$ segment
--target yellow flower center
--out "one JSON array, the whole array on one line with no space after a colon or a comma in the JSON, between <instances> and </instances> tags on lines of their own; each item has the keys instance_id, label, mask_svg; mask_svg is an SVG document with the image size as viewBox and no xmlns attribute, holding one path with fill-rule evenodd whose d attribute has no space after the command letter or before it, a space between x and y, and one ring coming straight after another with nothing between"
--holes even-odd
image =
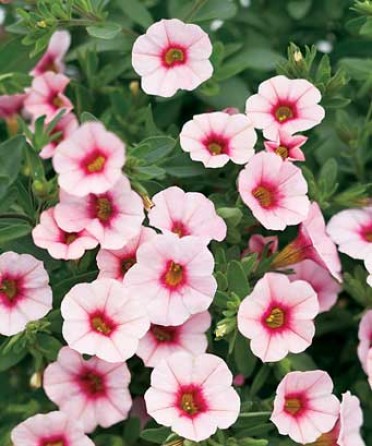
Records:
<instances>
[{"instance_id":1,"label":"yellow flower center","mask_svg":"<svg viewBox=\"0 0 372 446\"><path fill-rule=\"evenodd\" d=\"M64 446L64 444L65 444L63 440L59 440L57 441L53 441L45 443L44 446Z\"/></svg>"},{"instance_id":2,"label":"yellow flower center","mask_svg":"<svg viewBox=\"0 0 372 446\"><path fill-rule=\"evenodd\" d=\"M199 408L196 403L194 397L193 393L189 392L191 393L184 393L181 398L181 406L184 411L191 415L195 415L199 410Z\"/></svg>"},{"instance_id":3,"label":"yellow flower center","mask_svg":"<svg viewBox=\"0 0 372 446\"><path fill-rule=\"evenodd\" d=\"M98 332L106 336L110 335L112 331L112 327L100 316L95 316L94 318L93 316L91 323L93 328Z\"/></svg>"},{"instance_id":4,"label":"yellow flower center","mask_svg":"<svg viewBox=\"0 0 372 446\"><path fill-rule=\"evenodd\" d=\"M279 146L275 151L276 154L280 156L284 160L288 158L288 148L287 148L283 146Z\"/></svg>"},{"instance_id":5,"label":"yellow flower center","mask_svg":"<svg viewBox=\"0 0 372 446\"><path fill-rule=\"evenodd\" d=\"M185 60L185 56L184 51L178 48L171 48L166 51L166 52L164 56L164 60L167 65L170 66L175 65L173 64L181 63Z\"/></svg>"},{"instance_id":6,"label":"yellow flower center","mask_svg":"<svg viewBox=\"0 0 372 446\"><path fill-rule=\"evenodd\" d=\"M87 372L82 378L83 383L84 385L90 393L95 394L102 392L102 391L104 387L103 382L101 377L96 374L92 372Z\"/></svg>"},{"instance_id":7,"label":"yellow flower center","mask_svg":"<svg viewBox=\"0 0 372 446\"><path fill-rule=\"evenodd\" d=\"M122 274L124 274L136 263L136 259L134 258L128 258L124 260L123 260L121 264L121 270Z\"/></svg>"},{"instance_id":8,"label":"yellow flower center","mask_svg":"<svg viewBox=\"0 0 372 446\"><path fill-rule=\"evenodd\" d=\"M292 109L287 106L281 106L275 111L275 115L277 119L279 122L283 122L293 117L293 113Z\"/></svg>"},{"instance_id":9,"label":"yellow flower center","mask_svg":"<svg viewBox=\"0 0 372 446\"><path fill-rule=\"evenodd\" d=\"M282 327L285 323L285 314L283 310L279 308L276 307L271 310L270 316L266 317L265 321L268 327L274 329Z\"/></svg>"},{"instance_id":10,"label":"yellow flower center","mask_svg":"<svg viewBox=\"0 0 372 446\"><path fill-rule=\"evenodd\" d=\"M257 186L252 192L252 194L257 200L262 207L267 208L271 206L274 202L274 199L272 191L262 186Z\"/></svg>"},{"instance_id":11,"label":"yellow flower center","mask_svg":"<svg viewBox=\"0 0 372 446\"><path fill-rule=\"evenodd\" d=\"M52 104L57 108L61 108L64 104L62 98L58 97L60 96L55 96L53 99Z\"/></svg>"},{"instance_id":12,"label":"yellow flower center","mask_svg":"<svg viewBox=\"0 0 372 446\"><path fill-rule=\"evenodd\" d=\"M11 302L16 296L18 292L17 285L16 281L14 280L8 279L4 279L1 284L0 291L4 293Z\"/></svg>"},{"instance_id":13,"label":"yellow flower center","mask_svg":"<svg viewBox=\"0 0 372 446\"><path fill-rule=\"evenodd\" d=\"M211 143L207 146L208 150L213 156L218 155L220 155L223 151L223 146L219 144L214 142L212 143Z\"/></svg>"},{"instance_id":14,"label":"yellow flower center","mask_svg":"<svg viewBox=\"0 0 372 446\"><path fill-rule=\"evenodd\" d=\"M78 237L78 234L74 232L70 233L65 233L64 238L64 240L65 244L69 245L75 241Z\"/></svg>"},{"instance_id":15,"label":"yellow flower center","mask_svg":"<svg viewBox=\"0 0 372 446\"><path fill-rule=\"evenodd\" d=\"M100 155L98 156L90 162L88 163L86 167L89 172L92 173L98 172L102 171L106 162L106 158L104 156Z\"/></svg>"},{"instance_id":16,"label":"yellow flower center","mask_svg":"<svg viewBox=\"0 0 372 446\"><path fill-rule=\"evenodd\" d=\"M291 415L295 415L299 413L299 412L302 408L302 404L300 399L298 398L290 398L285 400L285 411L291 414Z\"/></svg>"},{"instance_id":17,"label":"yellow flower center","mask_svg":"<svg viewBox=\"0 0 372 446\"><path fill-rule=\"evenodd\" d=\"M104 197L98 197L96 201L96 213L97 217L100 221L105 222L109 220L112 215L113 210L111 202L108 198Z\"/></svg>"},{"instance_id":18,"label":"yellow flower center","mask_svg":"<svg viewBox=\"0 0 372 446\"><path fill-rule=\"evenodd\" d=\"M183 270L182 266L178 264L171 261L170 265L165 275L165 280L166 284L172 287L176 287L177 286L182 282L183 278Z\"/></svg>"},{"instance_id":19,"label":"yellow flower center","mask_svg":"<svg viewBox=\"0 0 372 446\"><path fill-rule=\"evenodd\" d=\"M158 341L163 342L168 342L172 340L173 336L170 328L157 325L152 325L151 327L151 331L152 333Z\"/></svg>"}]
</instances>

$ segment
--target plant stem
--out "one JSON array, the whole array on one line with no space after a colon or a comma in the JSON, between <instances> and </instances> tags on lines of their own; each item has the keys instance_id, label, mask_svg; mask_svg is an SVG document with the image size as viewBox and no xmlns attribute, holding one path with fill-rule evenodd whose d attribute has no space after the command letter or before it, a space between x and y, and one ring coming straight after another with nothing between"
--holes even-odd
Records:
<instances>
[{"instance_id":1,"label":"plant stem","mask_svg":"<svg viewBox=\"0 0 372 446\"><path fill-rule=\"evenodd\" d=\"M194 4L187 15L184 17L184 21L186 22L190 21L200 8L201 8L206 4L208 0L195 0Z\"/></svg>"},{"instance_id":2,"label":"plant stem","mask_svg":"<svg viewBox=\"0 0 372 446\"><path fill-rule=\"evenodd\" d=\"M240 413L239 418L253 418L263 416L267 416L271 415L271 412L267 411L264 411L260 412L246 412Z\"/></svg>"},{"instance_id":3,"label":"plant stem","mask_svg":"<svg viewBox=\"0 0 372 446\"><path fill-rule=\"evenodd\" d=\"M34 222L32 218L27 215L23 214L13 213L2 213L4 214L0 214L0 219L15 219L22 220L27 222L32 226L34 226Z\"/></svg>"}]
</instances>

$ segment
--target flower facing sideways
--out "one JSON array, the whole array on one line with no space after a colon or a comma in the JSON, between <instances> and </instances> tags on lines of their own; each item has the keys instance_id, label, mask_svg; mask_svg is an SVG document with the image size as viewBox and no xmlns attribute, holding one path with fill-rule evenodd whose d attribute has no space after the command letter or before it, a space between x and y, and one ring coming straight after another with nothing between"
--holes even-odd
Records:
<instances>
[{"instance_id":1,"label":"flower facing sideways","mask_svg":"<svg viewBox=\"0 0 372 446\"><path fill-rule=\"evenodd\" d=\"M269 152L275 153L283 158L284 160L287 159L291 161L305 161L305 156L300 147L305 144L308 138L302 135L291 135L279 129L277 138L273 141L268 140L264 142L265 149Z\"/></svg>"},{"instance_id":2,"label":"flower facing sideways","mask_svg":"<svg viewBox=\"0 0 372 446\"><path fill-rule=\"evenodd\" d=\"M369 351L372 347L372 310L368 310L363 316L360 322L359 327L358 333L359 343L357 351L358 352L358 356L362 365L364 371L368 374L368 355Z\"/></svg>"}]
</instances>

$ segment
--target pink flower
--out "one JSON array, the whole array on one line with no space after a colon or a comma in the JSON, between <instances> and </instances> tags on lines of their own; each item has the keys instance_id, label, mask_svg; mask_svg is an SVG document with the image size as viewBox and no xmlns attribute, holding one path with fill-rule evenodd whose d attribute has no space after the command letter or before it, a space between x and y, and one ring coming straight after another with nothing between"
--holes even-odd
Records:
<instances>
[{"instance_id":1,"label":"pink flower","mask_svg":"<svg viewBox=\"0 0 372 446\"><path fill-rule=\"evenodd\" d=\"M203 238L208 243L212 240L222 241L226 236L227 228L223 219L217 215L213 202L200 193L196 192L185 192L174 185L156 194L152 199L155 206L150 210L148 214L150 225L161 230L163 232L169 232L174 233L181 237L188 235L193 235Z\"/></svg>"},{"instance_id":2,"label":"pink flower","mask_svg":"<svg viewBox=\"0 0 372 446\"><path fill-rule=\"evenodd\" d=\"M179 89L188 91L196 89L199 85L211 77L213 72L213 67L209 60L212 53L212 45L208 36L199 26L192 24L186 24L177 19L165 20L164 19L148 27L146 34L138 37L134 44L132 52L132 64L135 71L142 77L141 81L142 89L148 94L157 95L165 97L173 96Z\"/></svg>"},{"instance_id":3,"label":"pink flower","mask_svg":"<svg viewBox=\"0 0 372 446\"><path fill-rule=\"evenodd\" d=\"M41 58L33 69L30 74L34 76L39 76L49 71L56 73L63 73L65 66L64 67L63 59L69 47L70 47L71 39L70 32L63 30L61 31L56 31L51 37L47 50Z\"/></svg>"},{"instance_id":4,"label":"pink flower","mask_svg":"<svg viewBox=\"0 0 372 446\"><path fill-rule=\"evenodd\" d=\"M253 95L249 97L246 103L246 112L256 128L263 129L264 138L273 139L277 138L279 130L283 130L291 135L297 132L310 129L319 124L323 119L325 115L325 111L318 103L321 99L321 93L315 86L305 79L288 79L287 77L280 75L267 80L261 83L258 90L258 94Z\"/></svg>"},{"instance_id":5,"label":"pink flower","mask_svg":"<svg viewBox=\"0 0 372 446\"><path fill-rule=\"evenodd\" d=\"M102 124L98 122L88 122L83 125L69 137L59 144L53 158L53 167L59 175L58 180L60 187L70 194L81 197L93 193L98 194L106 192L115 184L122 175L122 170L125 160L125 146L119 138L111 132L108 132Z\"/></svg>"},{"instance_id":6,"label":"pink flower","mask_svg":"<svg viewBox=\"0 0 372 446\"><path fill-rule=\"evenodd\" d=\"M239 415L240 405L239 396L231 386L233 377L225 362L219 357L209 354L204 354L197 356L182 352L173 354L156 366L151 375L151 386L144 395L149 414L160 424L171 427L172 431L187 439L198 442L208 438L216 432L217 428L226 429L234 423Z\"/></svg>"},{"instance_id":7,"label":"pink flower","mask_svg":"<svg viewBox=\"0 0 372 446\"><path fill-rule=\"evenodd\" d=\"M130 380L130 373L125 363L109 363L94 357L85 361L81 355L68 347L64 347L60 351L56 362L49 365L44 372L43 381L44 389L49 399L55 403L61 411L65 413L72 419L78 420L82 423L85 432L91 432L99 425L106 428L127 418L132 402L128 387Z\"/></svg>"},{"instance_id":8,"label":"pink flower","mask_svg":"<svg viewBox=\"0 0 372 446\"><path fill-rule=\"evenodd\" d=\"M338 250L355 259L364 259L371 253L372 255L372 207L360 209L350 209L342 211L332 217L327 226L327 232L331 238L338 246Z\"/></svg>"},{"instance_id":9,"label":"pink flower","mask_svg":"<svg viewBox=\"0 0 372 446\"><path fill-rule=\"evenodd\" d=\"M287 435L293 440L298 443L305 444L315 441L321 434L328 432L334 427L338 417L340 404L337 398L332 394L333 388L333 384L331 379L327 373L320 370L315 371L299 372L291 372L286 375L280 383L277 389L274 404L274 408L271 419L278 429L280 434Z\"/></svg>"},{"instance_id":10,"label":"pink flower","mask_svg":"<svg viewBox=\"0 0 372 446\"><path fill-rule=\"evenodd\" d=\"M143 429L147 423L147 422L151 420L151 418L147 413L145 401L143 396L136 396L133 400L132 408L131 409L130 413L130 417L135 417L139 419L141 429Z\"/></svg>"},{"instance_id":11,"label":"pink flower","mask_svg":"<svg viewBox=\"0 0 372 446\"><path fill-rule=\"evenodd\" d=\"M125 287L114 279L105 278L96 280L91 283L81 283L74 286L66 295L61 304L61 313L64 320L62 332L65 339L71 348L83 354L95 355L100 359L110 362L122 362L133 356L138 346L138 340L145 335L149 328L148 318L144 314L145 310L140 299L135 299Z\"/></svg>"},{"instance_id":12,"label":"pink flower","mask_svg":"<svg viewBox=\"0 0 372 446\"><path fill-rule=\"evenodd\" d=\"M301 280L290 282L285 275L274 273L266 273L263 278L258 281L251 294L244 299L240 306L238 314L238 329L243 335L251 340L251 351L264 362L272 362L282 360L289 352L300 353L310 346L315 332L314 319L318 313L319 307L316 294L309 284Z\"/></svg>"},{"instance_id":13,"label":"pink flower","mask_svg":"<svg viewBox=\"0 0 372 446\"><path fill-rule=\"evenodd\" d=\"M156 232L150 228L142 227L139 234L131 239L119 250L113 250L101 249L98 253L96 259L99 271L98 278L108 277L122 281L126 273L137 261L136 254L139 247L156 236Z\"/></svg>"},{"instance_id":14,"label":"pink flower","mask_svg":"<svg viewBox=\"0 0 372 446\"><path fill-rule=\"evenodd\" d=\"M367 281L368 285L372 287L372 253L370 254L368 254L364 261L365 266L368 272Z\"/></svg>"},{"instance_id":15,"label":"pink flower","mask_svg":"<svg viewBox=\"0 0 372 446\"><path fill-rule=\"evenodd\" d=\"M14 446L94 446L93 441L88 438L84 433L82 426L79 421L69 417L64 413L55 411L44 414L38 414L27 419L15 427L11 434L11 439Z\"/></svg>"},{"instance_id":16,"label":"pink flower","mask_svg":"<svg viewBox=\"0 0 372 446\"><path fill-rule=\"evenodd\" d=\"M358 335L359 341L358 350L357 350L360 361L364 370L368 374L368 355L369 351L372 347L372 310L368 310L363 316L360 322L359 327Z\"/></svg>"},{"instance_id":17,"label":"pink flower","mask_svg":"<svg viewBox=\"0 0 372 446\"><path fill-rule=\"evenodd\" d=\"M46 72L46 73L35 78L34 79L30 88L26 89L27 96L24 102L25 111L31 116L32 120L35 120L41 116L45 115L47 121L51 121L63 108L66 114L71 111L73 107L72 103L64 94L65 89L70 81L69 78L61 74L56 74L52 72Z\"/></svg>"},{"instance_id":18,"label":"pink flower","mask_svg":"<svg viewBox=\"0 0 372 446\"><path fill-rule=\"evenodd\" d=\"M216 281L213 276L214 262L213 256L204 243L201 243L199 238L191 236L179 238L169 234L158 235L137 250L137 262L127 273L124 279L124 283L129 294L141 301L143 305L147 307L149 318L152 323L165 326L170 325L179 325L183 323L192 315L207 310L213 300L217 287Z\"/></svg>"},{"instance_id":19,"label":"pink flower","mask_svg":"<svg viewBox=\"0 0 372 446\"><path fill-rule=\"evenodd\" d=\"M372 347L371 347L368 352L367 361L367 367L368 381L370 385L370 386L372 390Z\"/></svg>"},{"instance_id":20,"label":"pink flower","mask_svg":"<svg viewBox=\"0 0 372 446\"><path fill-rule=\"evenodd\" d=\"M52 290L48 284L49 278L42 262L30 255L26 254L18 254L14 252L6 252L0 255L0 334L7 336L11 336L23 331L28 322L37 320L45 316L52 308Z\"/></svg>"},{"instance_id":21,"label":"pink flower","mask_svg":"<svg viewBox=\"0 0 372 446\"><path fill-rule=\"evenodd\" d=\"M281 268L298 263L303 260L307 259L311 259L330 272L330 273L337 281L342 282L341 269L341 264L336 247L326 232L325 221L318 204L314 201L310 207L309 213L305 221L301 224L297 238L287 245L275 258L271 266L274 268Z\"/></svg>"},{"instance_id":22,"label":"pink flower","mask_svg":"<svg viewBox=\"0 0 372 446\"><path fill-rule=\"evenodd\" d=\"M260 260L265 249L267 245L267 255L270 256L275 253L278 249L278 236L269 236L265 237L260 234L252 234L248 242L248 248L242 252L242 256L248 255L250 253L257 253Z\"/></svg>"},{"instance_id":23,"label":"pink flower","mask_svg":"<svg viewBox=\"0 0 372 446\"><path fill-rule=\"evenodd\" d=\"M173 353L184 351L188 352L194 355L205 353L208 345L207 337L205 333L209 328L211 324L211 318L209 312L204 312L191 316L184 324L177 326L164 326L151 324L150 328L146 335L141 339L136 353L143 361L147 367L155 367L164 359L166 359Z\"/></svg>"},{"instance_id":24,"label":"pink flower","mask_svg":"<svg viewBox=\"0 0 372 446\"><path fill-rule=\"evenodd\" d=\"M52 258L68 260L71 259L79 259L84 255L85 251L96 247L98 243L96 239L91 236L88 232L84 230L77 232L66 232L59 228L54 215L55 208L50 208L43 212L40 217L40 223L33 229L32 234L33 240L36 246L46 249Z\"/></svg>"},{"instance_id":25,"label":"pink flower","mask_svg":"<svg viewBox=\"0 0 372 446\"><path fill-rule=\"evenodd\" d=\"M341 286L335 281L326 269L320 266L312 260L308 259L291 266L295 273L288 276L291 281L296 280L302 280L308 282L316 292L319 304L320 312L324 312L330 310L336 302L339 294L341 290Z\"/></svg>"},{"instance_id":26,"label":"pink flower","mask_svg":"<svg viewBox=\"0 0 372 446\"><path fill-rule=\"evenodd\" d=\"M181 147L185 152L189 152L192 160L196 161L200 161L208 168L217 168L226 165L230 159L237 164L244 164L250 160L254 154L254 148L257 138L256 133L250 120L244 114L237 114L231 115L227 113L219 112L213 112L193 116L192 120L187 122L183 127L180 134L180 143Z\"/></svg>"},{"instance_id":27,"label":"pink flower","mask_svg":"<svg viewBox=\"0 0 372 446\"><path fill-rule=\"evenodd\" d=\"M238 187L240 195L245 204L250 208L254 216L266 229L279 230L283 230L289 225L296 225L305 220L308 214L309 208L309 200L307 196L308 187L300 169L291 163L285 162L278 156L272 153L260 152L254 156L246 166L240 173L238 179Z\"/></svg>"},{"instance_id":28,"label":"pink flower","mask_svg":"<svg viewBox=\"0 0 372 446\"><path fill-rule=\"evenodd\" d=\"M233 381L233 385L237 387L240 387L244 385L246 380L244 375L242 374L237 374L236 376L235 374Z\"/></svg>"},{"instance_id":29,"label":"pink flower","mask_svg":"<svg viewBox=\"0 0 372 446\"><path fill-rule=\"evenodd\" d=\"M11 118L15 115L20 113L23 108L26 95L24 94L16 94L12 95L0 95L0 119L6 119Z\"/></svg>"},{"instance_id":30,"label":"pink flower","mask_svg":"<svg viewBox=\"0 0 372 446\"><path fill-rule=\"evenodd\" d=\"M305 161L305 157L300 147L305 144L308 138L302 135L291 135L280 129L279 129L277 137L272 141L264 141L265 149L269 152L275 153L283 158L284 160L287 159L291 161Z\"/></svg>"},{"instance_id":31,"label":"pink flower","mask_svg":"<svg viewBox=\"0 0 372 446\"><path fill-rule=\"evenodd\" d=\"M92 194L82 197L73 196L61 190L60 193L60 202L55 209L55 217L58 224L62 229L68 232L78 232L84 229L90 234L98 240L102 248L109 249L120 249L141 231L141 225L144 219L143 202L139 195L131 189L130 184L126 177L122 176L114 185L110 190L102 194Z\"/></svg>"}]
</instances>

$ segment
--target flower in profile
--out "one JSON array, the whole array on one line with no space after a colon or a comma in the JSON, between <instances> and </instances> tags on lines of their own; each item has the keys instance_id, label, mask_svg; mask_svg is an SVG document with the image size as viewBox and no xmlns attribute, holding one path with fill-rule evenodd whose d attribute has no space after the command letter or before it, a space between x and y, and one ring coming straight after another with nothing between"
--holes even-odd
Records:
<instances>
[{"instance_id":1,"label":"flower in profile","mask_svg":"<svg viewBox=\"0 0 372 446\"><path fill-rule=\"evenodd\" d=\"M267 256L270 256L275 253L278 249L278 236L264 236L260 234L254 234L250 236L248 243L248 248L242 252L242 256L246 256L250 253L257 253L260 260L266 247L267 251Z\"/></svg>"},{"instance_id":2,"label":"flower in profile","mask_svg":"<svg viewBox=\"0 0 372 446\"><path fill-rule=\"evenodd\" d=\"M53 158L53 166L58 175L58 182L61 188L72 195L82 197L91 193L100 194L108 191L118 180L122 175L122 170L125 160L125 144L114 134L106 130L102 123L96 122L86 122L70 136L59 144Z\"/></svg>"},{"instance_id":3,"label":"flower in profile","mask_svg":"<svg viewBox=\"0 0 372 446\"><path fill-rule=\"evenodd\" d=\"M24 105L24 101L26 97L26 94L14 94L12 95L0 95L0 119L9 119L20 113Z\"/></svg>"},{"instance_id":4,"label":"flower in profile","mask_svg":"<svg viewBox=\"0 0 372 446\"><path fill-rule=\"evenodd\" d=\"M65 110L65 114L69 112L74 108L71 102L64 94L64 92L70 80L70 79L62 74L56 74L52 72L47 72L35 78L34 79L30 88L26 89L27 96L24 102L24 108L26 113L34 120L44 115L46 116L46 121L51 121L61 110Z\"/></svg>"},{"instance_id":5,"label":"flower in profile","mask_svg":"<svg viewBox=\"0 0 372 446\"><path fill-rule=\"evenodd\" d=\"M155 237L140 247L137 252L137 262L127 273L124 278L124 284L129 294L140 301L147 309L151 323L164 326L171 325L179 325L185 322L190 316L207 310L213 300L217 287L216 281L213 276L214 264L214 257L199 237L187 236L180 238L170 234L162 234Z\"/></svg>"},{"instance_id":6,"label":"flower in profile","mask_svg":"<svg viewBox=\"0 0 372 446\"><path fill-rule=\"evenodd\" d=\"M232 115L222 112L212 112L203 114L195 115L192 120L185 123L180 134L180 143L181 147L185 152L189 152L192 160L196 161L200 161L208 168L218 168L227 164L229 160L237 164L244 164L248 162L254 154L254 146L257 140L257 136L250 120L244 114L236 114Z\"/></svg>"},{"instance_id":7,"label":"flower in profile","mask_svg":"<svg viewBox=\"0 0 372 446\"><path fill-rule=\"evenodd\" d=\"M282 157L283 160L287 159L291 161L305 161L305 156L300 147L304 145L308 139L308 138L302 135L293 135L293 136L282 130L279 130L276 138L272 141L268 140L264 142L265 149L269 152L273 152Z\"/></svg>"},{"instance_id":8,"label":"flower in profile","mask_svg":"<svg viewBox=\"0 0 372 446\"><path fill-rule=\"evenodd\" d=\"M274 273L266 273L263 278L258 281L251 294L242 301L238 313L238 329L243 335L251 340L251 351L264 362L272 362L282 360L289 352L300 353L310 346L315 332L314 319L318 313L319 307L316 294L312 287L307 282L300 280L290 282L286 275Z\"/></svg>"},{"instance_id":9,"label":"flower in profile","mask_svg":"<svg viewBox=\"0 0 372 446\"><path fill-rule=\"evenodd\" d=\"M314 201L310 207L309 213L306 219L300 226L298 236L276 255L271 265L274 268L283 268L298 263L303 260L310 259L329 271L329 272L338 282L342 282L341 269L341 264L336 247L331 238L327 235L326 230L325 221L318 204Z\"/></svg>"},{"instance_id":10,"label":"flower in profile","mask_svg":"<svg viewBox=\"0 0 372 446\"><path fill-rule=\"evenodd\" d=\"M363 369L368 376L368 355L369 351L372 347L372 310L368 310L363 316L360 322L359 327L358 333L359 343L357 353L358 351L358 356L362 365Z\"/></svg>"},{"instance_id":11,"label":"flower in profile","mask_svg":"<svg viewBox=\"0 0 372 446\"><path fill-rule=\"evenodd\" d=\"M11 439L14 446L94 446L93 441L84 434L83 427L78 420L72 418L62 412L55 411L45 414L38 414L31 417L19 424L12 430Z\"/></svg>"},{"instance_id":12,"label":"flower in profile","mask_svg":"<svg viewBox=\"0 0 372 446\"><path fill-rule=\"evenodd\" d=\"M246 103L246 112L248 116L252 121L255 128L262 129L264 137L270 139L276 139L280 129L291 135L298 132L310 129L319 124L323 119L325 115L324 108L317 104L321 101L321 93L315 86L305 79L289 79L285 76L279 75L262 82L259 86L258 93L249 97Z\"/></svg>"},{"instance_id":13,"label":"flower in profile","mask_svg":"<svg viewBox=\"0 0 372 446\"><path fill-rule=\"evenodd\" d=\"M291 163L283 161L280 157L272 153L260 152L254 156L240 173L238 179L238 187L240 195L243 201L251 210L254 216L266 229L279 230L283 230L289 225L296 225L305 220L308 214L310 202L306 194L308 190L306 181L298 167Z\"/></svg>"},{"instance_id":14,"label":"flower in profile","mask_svg":"<svg viewBox=\"0 0 372 446\"><path fill-rule=\"evenodd\" d=\"M144 93L166 97L171 97L179 90L193 90L212 76L213 67L209 59L212 53L212 45L208 36L199 26L192 24L186 24L177 19L167 20L163 19L149 27L144 35L138 37L133 46L132 55L132 64L134 69L141 77L141 85Z\"/></svg>"},{"instance_id":15,"label":"flower in profile","mask_svg":"<svg viewBox=\"0 0 372 446\"><path fill-rule=\"evenodd\" d=\"M84 255L85 251L96 247L99 242L86 231L82 230L78 232L66 232L59 227L55 219L54 212L55 208L52 207L43 212L40 217L40 223L32 230L32 237L36 246L47 249L50 256L56 259L70 260L71 259L79 259Z\"/></svg>"},{"instance_id":16,"label":"flower in profile","mask_svg":"<svg viewBox=\"0 0 372 446\"><path fill-rule=\"evenodd\" d=\"M148 214L150 225L164 232L170 233L174 233L181 237L189 235L197 236L204 239L208 243L212 240L222 241L226 236L227 228L223 219L217 215L213 202L200 193L196 192L185 192L178 187L172 186L162 191L153 196L152 200L154 204Z\"/></svg>"},{"instance_id":17,"label":"flower in profile","mask_svg":"<svg viewBox=\"0 0 372 446\"><path fill-rule=\"evenodd\" d=\"M172 431L187 439L198 442L208 438L216 432L217 428L226 429L234 423L239 415L240 405L240 398L232 386L233 377L225 362L219 357L209 354L195 356L182 352L173 354L155 367L151 375L151 386L144 395L148 412L159 424L171 427Z\"/></svg>"},{"instance_id":18,"label":"flower in profile","mask_svg":"<svg viewBox=\"0 0 372 446\"><path fill-rule=\"evenodd\" d=\"M90 234L98 240L102 248L107 249L120 249L134 237L140 233L144 216L143 202L138 194L131 189L129 181L126 177L122 176L114 185L110 190L102 194L92 194L82 197L78 197L67 193L62 190L60 192L60 203L56 205L55 212L55 217L59 227L68 232L79 232L85 229Z\"/></svg>"},{"instance_id":19,"label":"flower in profile","mask_svg":"<svg viewBox=\"0 0 372 446\"><path fill-rule=\"evenodd\" d=\"M70 347L83 354L95 355L102 360L109 362L122 362L133 356L138 346L139 339L145 335L149 328L149 322L141 301L133 297L124 286L114 279L106 278L96 280L91 283L80 283L74 286L65 296L61 305L61 313L64 320L62 331L64 337Z\"/></svg>"},{"instance_id":20,"label":"flower in profile","mask_svg":"<svg viewBox=\"0 0 372 446\"><path fill-rule=\"evenodd\" d=\"M288 276L291 281L296 280L302 280L308 282L316 292L319 304L319 312L324 312L330 310L337 301L338 295L341 291L341 286L335 281L327 270L308 258L307 259L291 266L295 273Z\"/></svg>"},{"instance_id":21,"label":"flower in profile","mask_svg":"<svg viewBox=\"0 0 372 446\"><path fill-rule=\"evenodd\" d=\"M338 418L340 404L337 398L332 394L333 388L332 380L326 372L320 370L301 372L291 372L286 375L278 385L274 402L274 409L270 420L276 425L280 434L289 436L295 442L303 444L314 442L321 434L329 432L335 425Z\"/></svg>"},{"instance_id":22,"label":"flower in profile","mask_svg":"<svg viewBox=\"0 0 372 446\"><path fill-rule=\"evenodd\" d=\"M98 278L108 277L122 281L128 270L137 262L136 253L139 247L156 236L156 232L150 228L142 227L139 233L125 244L123 248L116 250L100 249L96 258L97 264L99 271Z\"/></svg>"},{"instance_id":23,"label":"flower in profile","mask_svg":"<svg viewBox=\"0 0 372 446\"><path fill-rule=\"evenodd\" d=\"M327 226L327 232L331 238L338 246L338 250L355 259L365 259L370 254L372 254L372 207L366 207L368 208L356 209L350 209L339 212L331 218Z\"/></svg>"},{"instance_id":24,"label":"flower in profile","mask_svg":"<svg viewBox=\"0 0 372 446\"><path fill-rule=\"evenodd\" d=\"M164 359L168 358L171 354L182 351L188 352L194 355L205 353L208 345L207 337L205 333L209 328L211 324L211 317L208 311L191 316L183 325L173 326L164 326L151 324L150 329L140 341L136 354L141 358L147 367L155 367Z\"/></svg>"},{"instance_id":25,"label":"flower in profile","mask_svg":"<svg viewBox=\"0 0 372 446\"><path fill-rule=\"evenodd\" d=\"M127 366L124 362L118 363L110 363L103 361L96 357L86 360L77 352L67 347L63 347L59 352L57 361L48 365L43 376L43 386L48 398L56 404L62 412L66 413L71 419L79 420L84 428L84 432L92 432L98 425L107 428L118 422L127 418L132 402L128 388L130 381L130 373Z\"/></svg>"},{"instance_id":26,"label":"flower in profile","mask_svg":"<svg viewBox=\"0 0 372 446\"><path fill-rule=\"evenodd\" d=\"M36 65L32 70L30 74L34 76L39 76L49 71L56 73L63 73L65 68L63 61L64 57L68 50L70 46L71 42L71 37L69 32L65 30L55 31L50 40L46 51Z\"/></svg>"},{"instance_id":27,"label":"flower in profile","mask_svg":"<svg viewBox=\"0 0 372 446\"><path fill-rule=\"evenodd\" d=\"M28 254L18 254L14 252L6 252L0 255L0 334L7 336L11 336L24 330L28 322L37 320L45 316L52 308L52 291L49 285L49 277L41 261Z\"/></svg>"}]
</instances>

